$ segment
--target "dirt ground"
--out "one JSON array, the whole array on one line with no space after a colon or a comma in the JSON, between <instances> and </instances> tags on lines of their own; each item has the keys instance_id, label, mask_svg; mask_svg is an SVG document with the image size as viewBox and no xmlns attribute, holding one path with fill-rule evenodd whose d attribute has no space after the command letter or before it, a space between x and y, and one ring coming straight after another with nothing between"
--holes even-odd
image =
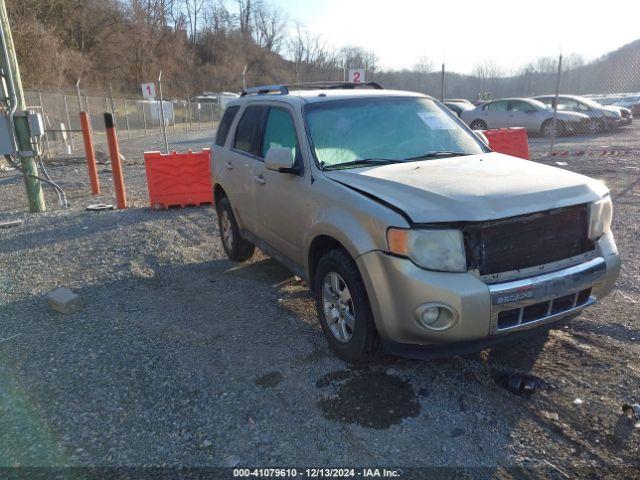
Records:
<instances>
[{"instance_id":1,"label":"dirt ground","mask_svg":"<svg viewBox=\"0 0 640 480\"><path fill-rule=\"evenodd\" d=\"M427 467L462 467L477 478L637 478L640 473L640 420L623 413L622 405L640 403L640 232L640 153L550 157L533 144L534 159L604 180L611 190L615 206L614 231L623 262L622 273L613 293L576 319L526 343L445 360L415 361L389 357L370 367L352 368L335 358L328 349L316 319L312 299L304 285L271 259L259 254L246 264L236 265L225 259L217 233L215 211L207 207L155 211L147 208L144 168L137 151L159 148L161 140L155 136L124 147L126 184L132 208L124 211L89 212L83 208L91 202L83 160L57 160L48 167L52 177L66 187L71 209L59 210L54 194L46 192L52 212L38 216L25 213L22 178L14 171L0 172L0 220L23 220L22 226L0 230L0 466L210 466L413 467L420 477ZM61 316L48 309L44 294L60 284L80 293L85 307L75 315ZM589 142L593 144L640 144L640 124ZM538 387L531 394L514 394L508 387L508 379L516 373L533 377ZM179 149L198 148L209 143L213 132L202 131L174 138ZM98 200L112 203L109 165L99 166L105 195ZM564 147L581 149L579 138L562 139Z\"/></svg>"}]
</instances>

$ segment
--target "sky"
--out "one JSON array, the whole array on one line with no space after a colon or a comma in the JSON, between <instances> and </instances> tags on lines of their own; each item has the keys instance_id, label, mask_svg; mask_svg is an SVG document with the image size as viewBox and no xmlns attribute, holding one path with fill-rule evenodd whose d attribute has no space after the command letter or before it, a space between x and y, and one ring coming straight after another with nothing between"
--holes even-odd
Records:
<instances>
[{"instance_id":1,"label":"sky","mask_svg":"<svg viewBox=\"0 0 640 480\"><path fill-rule=\"evenodd\" d=\"M640 0L577 1L573 0L487 0L483 1L455 0L426 1L407 0L271 0L272 5L278 5L287 12L291 21L298 20L313 32L322 35L330 45L337 47L348 45L361 46L376 53L379 59L379 66L385 69L411 68L420 57L427 56L438 65L445 61L447 70L468 73L476 63L490 61L505 70L516 69L532 59L542 56L558 56L561 51L565 54L577 53L590 60L639 38Z\"/></svg>"}]
</instances>

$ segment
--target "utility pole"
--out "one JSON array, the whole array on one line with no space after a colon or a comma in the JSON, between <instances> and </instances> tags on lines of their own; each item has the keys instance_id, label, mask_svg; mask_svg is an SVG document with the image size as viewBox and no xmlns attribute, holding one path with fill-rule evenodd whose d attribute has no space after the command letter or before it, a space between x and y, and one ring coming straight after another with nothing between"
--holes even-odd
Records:
<instances>
[{"instance_id":1,"label":"utility pole","mask_svg":"<svg viewBox=\"0 0 640 480\"><path fill-rule=\"evenodd\" d=\"M46 205L36 165L34 148L32 144L30 130L21 78L9 23L5 0L0 0L0 19L2 51L0 57L1 62L11 103L9 114L9 128L14 128L17 152L23 171L30 213L40 213L46 211Z\"/></svg>"}]
</instances>

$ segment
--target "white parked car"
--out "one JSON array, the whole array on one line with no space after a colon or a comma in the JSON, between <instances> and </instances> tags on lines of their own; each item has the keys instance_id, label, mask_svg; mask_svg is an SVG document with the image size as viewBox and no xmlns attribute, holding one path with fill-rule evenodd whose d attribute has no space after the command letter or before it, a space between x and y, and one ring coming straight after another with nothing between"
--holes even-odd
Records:
<instances>
[{"instance_id":1,"label":"white parked car","mask_svg":"<svg viewBox=\"0 0 640 480\"><path fill-rule=\"evenodd\" d=\"M538 100L523 98L507 98L491 101L483 104L472 110L462 112L461 119L474 130L484 130L494 128L523 127L531 132L540 133L547 137L554 134L553 110ZM588 116L580 113L562 111L557 113L557 134L561 135L571 133L587 131L590 120Z\"/></svg>"},{"instance_id":2,"label":"white parked car","mask_svg":"<svg viewBox=\"0 0 640 480\"><path fill-rule=\"evenodd\" d=\"M589 133L598 133L607 130L611 130L624 125L631 123L632 119L631 112L623 107L607 106L601 104L589 98L573 95L558 95L558 111L566 111L582 113L590 117ZM556 96L551 94L534 97L552 108L555 101ZM623 118L623 110L628 114Z\"/></svg>"}]
</instances>

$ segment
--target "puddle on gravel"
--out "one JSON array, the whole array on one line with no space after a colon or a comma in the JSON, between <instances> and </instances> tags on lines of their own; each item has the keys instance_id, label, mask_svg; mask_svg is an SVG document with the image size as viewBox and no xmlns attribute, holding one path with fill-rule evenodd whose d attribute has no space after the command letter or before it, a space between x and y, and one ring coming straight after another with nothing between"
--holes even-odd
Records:
<instances>
[{"instance_id":1,"label":"puddle on gravel","mask_svg":"<svg viewBox=\"0 0 640 480\"><path fill-rule=\"evenodd\" d=\"M278 371L274 371L264 375L260 377L255 380L255 384L263 388L273 388L277 386L283 379L283 375Z\"/></svg>"},{"instance_id":2,"label":"puddle on gravel","mask_svg":"<svg viewBox=\"0 0 640 480\"><path fill-rule=\"evenodd\" d=\"M321 389L335 384L336 395L319 400L319 405L325 418L343 423L356 424L366 427L377 429L386 429L401 422L405 418L417 416L421 410L418 398L409 382L384 372L363 370L354 371L338 371L329 373L318 380L315 385Z\"/></svg>"}]
</instances>

